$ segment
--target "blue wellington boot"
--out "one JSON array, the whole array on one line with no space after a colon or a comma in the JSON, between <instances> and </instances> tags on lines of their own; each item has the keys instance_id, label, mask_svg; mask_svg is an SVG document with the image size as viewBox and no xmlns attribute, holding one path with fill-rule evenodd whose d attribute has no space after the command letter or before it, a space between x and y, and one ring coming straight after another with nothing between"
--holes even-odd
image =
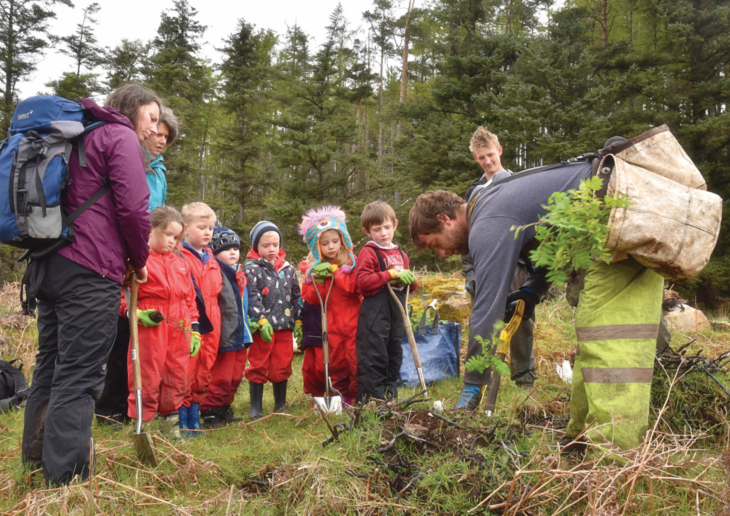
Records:
<instances>
[{"instance_id":1,"label":"blue wellington boot","mask_svg":"<svg viewBox=\"0 0 730 516\"><path fill-rule=\"evenodd\" d=\"M203 435L202 430L200 423L199 403L191 403L188 409L187 428L193 431L188 433L193 437L197 437Z\"/></svg>"},{"instance_id":2,"label":"blue wellington boot","mask_svg":"<svg viewBox=\"0 0 730 516\"><path fill-rule=\"evenodd\" d=\"M179 426L182 431L181 433L183 437L191 437L191 433L186 431L188 429L188 425L189 409L183 405L178 409L179 422Z\"/></svg>"},{"instance_id":3,"label":"blue wellington boot","mask_svg":"<svg viewBox=\"0 0 730 516\"><path fill-rule=\"evenodd\" d=\"M478 404L480 395L480 387L478 386L465 384L462 391L461 395L454 409L460 409L475 410Z\"/></svg>"}]
</instances>

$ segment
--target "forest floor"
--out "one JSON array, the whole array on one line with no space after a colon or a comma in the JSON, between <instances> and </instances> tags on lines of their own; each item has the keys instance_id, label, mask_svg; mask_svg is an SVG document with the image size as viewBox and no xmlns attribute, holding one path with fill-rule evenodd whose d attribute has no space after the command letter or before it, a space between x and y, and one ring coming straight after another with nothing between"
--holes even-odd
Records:
<instances>
[{"instance_id":1,"label":"forest floor","mask_svg":"<svg viewBox=\"0 0 730 516\"><path fill-rule=\"evenodd\" d=\"M159 465L155 470L140 464L131 445L132 425L118 432L93 422L96 468L89 481L51 490L44 488L41 471L25 472L21 462L23 410L0 416L0 515L73 514L351 514L374 515L397 514L589 514L594 515L649 514L671 511L673 515L730 514L730 430L726 419L730 400L700 372L678 381L674 370L657 367L650 429L642 446L625 452L595 446L583 457L559 457L555 447L568 418L570 389L555 372L574 346L573 312L561 295L539 306L534 336L538 378L534 391L523 391L503 379L495 417L451 411L463 386L459 378L442 382L430 389L430 400L378 410L372 407L362 410L353 429L342 432L338 441L322 446L332 435L301 389L302 354L295 355L289 389L288 414L270 414L274 402L270 386L265 389L264 408L267 417L205 432L204 436L170 444L153 431ZM20 358L32 365L37 337L34 321L17 315L17 287L9 283L0 294L0 359ZM711 360L730 348L730 333L708 332L689 335L673 334L674 349L694 339L686 354L702 353ZM248 386L243 382L233 408L239 416L248 412ZM432 400L442 400L447 410L440 415L431 409ZM401 389L400 402L418 393L416 389ZM714 375L730 390L730 377L718 371ZM331 423L350 423L346 415L330 417Z\"/></svg>"}]
</instances>

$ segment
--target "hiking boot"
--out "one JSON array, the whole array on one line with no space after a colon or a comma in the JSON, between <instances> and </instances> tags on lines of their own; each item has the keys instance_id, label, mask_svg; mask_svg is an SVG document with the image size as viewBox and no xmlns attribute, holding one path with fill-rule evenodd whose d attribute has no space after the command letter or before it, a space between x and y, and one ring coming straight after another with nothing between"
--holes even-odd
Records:
<instances>
[{"instance_id":1,"label":"hiking boot","mask_svg":"<svg viewBox=\"0 0 730 516\"><path fill-rule=\"evenodd\" d=\"M220 417L225 424L231 424L241 422L243 418L235 416L233 411L230 405L220 408Z\"/></svg>"},{"instance_id":2,"label":"hiking boot","mask_svg":"<svg viewBox=\"0 0 730 516\"><path fill-rule=\"evenodd\" d=\"M200 414L203 421L202 426L206 429L216 429L221 427L223 423L220 414L221 408L214 408L212 409L206 409L201 411Z\"/></svg>"},{"instance_id":3,"label":"hiking boot","mask_svg":"<svg viewBox=\"0 0 730 516\"><path fill-rule=\"evenodd\" d=\"M188 424L188 429L194 431L189 433L193 438L202 435L200 421L200 416L199 403L191 403L188 409L188 416L187 420Z\"/></svg>"},{"instance_id":4,"label":"hiking boot","mask_svg":"<svg viewBox=\"0 0 730 516\"><path fill-rule=\"evenodd\" d=\"M250 405L249 416L255 420L260 418L263 416L262 403L264 384L249 382L250 392Z\"/></svg>"},{"instance_id":5,"label":"hiking boot","mask_svg":"<svg viewBox=\"0 0 730 516\"><path fill-rule=\"evenodd\" d=\"M272 383L274 394L274 398L275 402L274 407L274 412L285 413L284 409L286 405L287 379L282 382L278 383Z\"/></svg>"},{"instance_id":6,"label":"hiking boot","mask_svg":"<svg viewBox=\"0 0 730 516\"><path fill-rule=\"evenodd\" d=\"M457 409L462 409L472 411L476 409L479 403L481 393L479 386L465 384L462 391L461 395L454 408Z\"/></svg>"},{"instance_id":7,"label":"hiking boot","mask_svg":"<svg viewBox=\"0 0 730 516\"><path fill-rule=\"evenodd\" d=\"M578 438L571 437L567 437L567 436L560 439L557 446L559 454L570 454L574 452L585 453L587 446L587 440L582 436Z\"/></svg>"},{"instance_id":8,"label":"hiking boot","mask_svg":"<svg viewBox=\"0 0 730 516\"><path fill-rule=\"evenodd\" d=\"M163 437L171 441L179 441L182 439L180 429L180 421L178 411L173 413L162 416L162 420L160 424L160 431Z\"/></svg>"}]
</instances>

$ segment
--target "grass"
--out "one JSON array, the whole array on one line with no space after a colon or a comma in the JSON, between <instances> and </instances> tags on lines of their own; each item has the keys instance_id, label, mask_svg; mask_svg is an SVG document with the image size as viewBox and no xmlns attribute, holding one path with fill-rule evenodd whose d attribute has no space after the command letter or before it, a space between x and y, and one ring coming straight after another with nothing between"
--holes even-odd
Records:
<instances>
[{"instance_id":1,"label":"grass","mask_svg":"<svg viewBox=\"0 0 730 516\"><path fill-rule=\"evenodd\" d=\"M160 466L154 470L139 464L130 443L131 425L118 432L94 423L93 432L97 469L89 481L54 490L44 489L40 472L25 472L20 461L23 411L0 416L0 514L262 514L338 514L657 514L671 511L673 515L730 514L730 441L727 418L721 431L708 433L689 428L679 433L664 421L664 414L673 404L660 402L655 405L651 431L642 447L624 452L597 449L582 460L558 458L554 445L568 416L569 387L561 382L555 370L575 345L572 309L558 296L540 306L535 331L535 350L539 379L533 392L520 391L510 381L502 381L496 418L446 411L445 416L461 426L457 427L429 415L429 402L417 403L388 417L372 409L363 411L359 425L325 448L320 444L331 435L301 389L302 354L295 356L289 387L289 413L241 423L176 443L168 443L153 431ZM7 284L0 295L0 358L20 357L32 364L36 335L34 323L13 315L17 301L15 286ZM697 338L691 348L711 358L730 348L730 333L708 331L694 335L674 335L675 344ZM442 399L448 408L456 402L462 385L458 378L433 386L430 399ZM397 438L392 448L383 452L403 425L416 423L428 429L427 444L408 437ZM248 412L248 388L244 381L233 406L240 416ZM271 388L266 386L264 412L269 415L274 403ZM678 385L670 374L664 386L670 394ZM401 400L417 393L414 389L401 390ZM606 461L606 454L618 455L620 460ZM716 406L729 403L718 397ZM332 420L346 422L346 415Z\"/></svg>"}]
</instances>

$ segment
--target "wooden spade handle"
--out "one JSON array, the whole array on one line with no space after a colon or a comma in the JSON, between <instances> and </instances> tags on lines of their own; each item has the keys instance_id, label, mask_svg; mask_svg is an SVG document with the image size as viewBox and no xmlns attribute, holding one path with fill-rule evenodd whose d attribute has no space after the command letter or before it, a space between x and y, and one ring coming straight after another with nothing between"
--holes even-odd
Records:
<instances>
[{"instance_id":1,"label":"wooden spade handle","mask_svg":"<svg viewBox=\"0 0 730 516\"><path fill-rule=\"evenodd\" d=\"M137 314L138 294L138 284L136 280L136 274L132 274L130 290L131 294L128 304L129 320L130 324L131 346L134 386L135 390L142 390L141 369L139 351L138 324Z\"/></svg>"},{"instance_id":2,"label":"wooden spade handle","mask_svg":"<svg viewBox=\"0 0 730 516\"><path fill-rule=\"evenodd\" d=\"M387 287L390 294L395 301L401 313L406 331L415 366L417 368L421 368L422 366L415 339L410 321L403 306L391 287L390 282L388 282ZM425 391L425 384L421 386Z\"/></svg>"}]
</instances>

